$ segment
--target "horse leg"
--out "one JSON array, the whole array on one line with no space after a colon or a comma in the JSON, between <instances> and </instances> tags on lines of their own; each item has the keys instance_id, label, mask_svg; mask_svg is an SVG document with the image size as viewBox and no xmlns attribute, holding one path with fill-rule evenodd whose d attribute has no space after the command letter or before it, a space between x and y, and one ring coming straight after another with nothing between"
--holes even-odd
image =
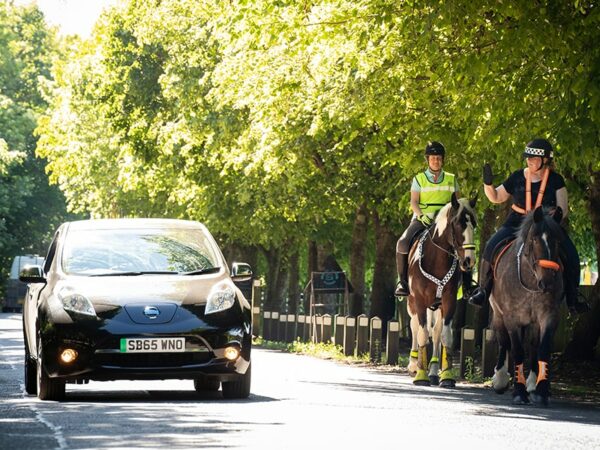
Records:
<instances>
[{"instance_id":1,"label":"horse leg","mask_svg":"<svg viewBox=\"0 0 600 450\"><path fill-rule=\"evenodd\" d=\"M410 376L413 377L417 374L418 351L418 347L417 340L419 325L418 318L416 314L411 315L410 324L412 340L411 350L410 352L409 363L407 367Z\"/></svg>"},{"instance_id":2,"label":"horse leg","mask_svg":"<svg viewBox=\"0 0 600 450\"><path fill-rule=\"evenodd\" d=\"M429 366L429 378L431 385L439 385L439 370L440 344L442 329L441 310L438 309L432 312L428 310L427 314L431 325L430 327L432 340L432 355Z\"/></svg>"},{"instance_id":3,"label":"horse leg","mask_svg":"<svg viewBox=\"0 0 600 450\"><path fill-rule=\"evenodd\" d=\"M530 350L529 351L529 356L530 368L526 383L526 388L528 393L531 394L536 390L537 379L539 371L538 366L538 354L537 356L539 341L539 330L534 327L530 327L530 341L528 346Z\"/></svg>"},{"instance_id":4,"label":"horse leg","mask_svg":"<svg viewBox=\"0 0 600 450\"><path fill-rule=\"evenodd\" d=\"M529 399L525 384L526 382L524 372L524 352L522 338L522 330L518 328L509 331L511 339L512 354L514 363L514 376L513 399L513 404L521 405L529 403Z\"/></svg>"},{"instance_id":5,"label":"horse leg","mask_svg":"<svg viewBox=\"0 0 600 450\"><path fill-rule=\"evenodd\" d=\"M417 371L416 375L413 381L414 384L419 385L430 386L430 381L427 372L428 367L427 350L427 344L429 340L429 336L427 326L427 313L424 311L418 313L418 323L417 344L418 346Z\"/></svg>"},{"instance_id":6,"label":"horse leg","mask_svg":"<svg viewBox=\"0 0 600 450\"><path fill-rule=\"evenodd\" d=\"M457 375L453 367L453 349L452 318L444 319L441 337L442 345L442 364L441 381L440 386L446 388L454 388L456 384L456 379Z\"/></svg>"},{"instance_id":7,"label":"horse leg","mask_svg":"<svg viewBox=\"0 0 600 450\"><path fill-rule=\"evenodd\" d=\"M510 382L510 375L508 369L508 352L511 348L510 337L502 321L494 314L493 321L493 327L495 331L496 338L499 348L497 363L494 370L494 374L492 380L492 386L495 392L502 395L508 389Z\"/></svg>"},{"instance_id":8,"label":"horse leg","mask_svg":"<svg viewBox=\"0 0 600 450\"><path fill-rule=\"evenodd\" d=\"M550 388L549 365L550 360L551 346L556 326L555 322L546 323L542 328L540 341L538 351L538 371L535 390L532 397L534 402L543 406L548 406L548 399L550 395Z\"/></svg>"}]
</instances>

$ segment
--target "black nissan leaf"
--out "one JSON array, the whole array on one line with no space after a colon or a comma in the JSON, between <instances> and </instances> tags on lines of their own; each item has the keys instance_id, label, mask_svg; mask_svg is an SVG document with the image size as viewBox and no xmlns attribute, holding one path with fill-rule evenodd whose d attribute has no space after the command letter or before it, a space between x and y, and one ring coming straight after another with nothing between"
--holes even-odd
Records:
<instances>
[{"instance_id":1,"label":"black nissan leaf","mask_svg":"<svg viewBox=\"0 0 600 450\"><path fill-rule=\"evenodd\" d=\"M221 387L224 398L245 398L250 394L251 307L238 286L252 278L251 268L245 263L234 263L230 270L217 244L204 225L198 222L166 219L107 219L69 222L60 226L56 232L43 266L28 265L21 271L20 280L29 283L23 310L25 388L27 393L45 400L62 400L66 383L85 383L91 380L144 379L191 379L197 391L217 390Z\"/></svg>"}]
</instances>

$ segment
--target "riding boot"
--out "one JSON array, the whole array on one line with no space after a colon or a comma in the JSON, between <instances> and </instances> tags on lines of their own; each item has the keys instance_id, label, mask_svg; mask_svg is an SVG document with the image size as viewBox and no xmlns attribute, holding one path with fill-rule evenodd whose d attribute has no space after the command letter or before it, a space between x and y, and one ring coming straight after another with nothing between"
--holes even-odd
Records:
<instances>
[{"instance_id":1,"label":"riding boot","mask_svg":"<svg viewBox=\"0 0 600 450\"><path fill-rule=\"evenodd\" d=\"M473 283L472 270L468 270L463 272L462 273L462 288L463 298L469 298L474 292L478 285Z\"/></svg>"},{"instance_id":2,"label":"riding boot","mask_svg":"<svg viewBox=\"0 0 600 450\"><path fill-rule=\"evenodd\" d=\"M394 295L397 296L405 296L409 295L408 282L407 278L408 260L408 254L396 252L396 256L397 270L399 279Z\"/></svg>"},{"instance_id":3,"label":"riding boot","mask_svg":"<svg viewBox=\"0 0 600 450\"><path fill-rule=\"evenodd\" d=\"M468 303L474 306L481 307L487 299L491 291L493 284L493 276L491 267L490 263L483 259L480 270L480 284L473 292L468 299Z\"/></svg>"},{"instance_id":4,"label":"riding boot","mask_svg":"<svg viewBox=\"0 0 600 450\"><path fill-rule=\"evenodd\" d=\"M567 286L565 294L566 302L570 315L585 313L589 312L591 309L585 298L583 296L578 290L577 286Z\"/></svg>"}]
</instances>

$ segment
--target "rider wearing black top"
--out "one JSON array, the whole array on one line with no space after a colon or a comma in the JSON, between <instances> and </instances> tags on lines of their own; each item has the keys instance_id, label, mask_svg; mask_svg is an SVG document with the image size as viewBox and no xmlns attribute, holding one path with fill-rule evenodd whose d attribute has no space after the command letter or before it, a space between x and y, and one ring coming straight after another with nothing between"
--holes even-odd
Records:
<instances>
[{"instance_id":1,"label":"rider wearing black top","mask_svg":"<svg viewBox=\"0 0 600 450\"><path fill-rule=\"evenodd\" d=\"M502 226L498 230L487 242L482 259L480 273L480 286L469 299L469 303L478 306L482 305L491 291L493 283L491 262L495 248L503 241L514 237L521 223L527 208L531 208L535 201L535 206L541 205L551 210L559 205L563 211L565 217L568 213L568 209L566 185L562 176L552 170L553 149L550 143L544 139L536 139L527 144L523 155L527 160L528 168L518 170L512 173L506 181L496 188L492 186L493 178L491 167L487 163L484 168L484 187L486 195L492 203L501 203L512 197L512 209ZM579 302L578 295L580 262L577 250L564 228L561 249L561 258L565 264L564 277L566 302L571 312L586 312L589 308L588 304ZM530 192L529 203L527 199L527 177L530 177ZM542 196L538 195L542 189Z\"/></svg>"}]
</instances>

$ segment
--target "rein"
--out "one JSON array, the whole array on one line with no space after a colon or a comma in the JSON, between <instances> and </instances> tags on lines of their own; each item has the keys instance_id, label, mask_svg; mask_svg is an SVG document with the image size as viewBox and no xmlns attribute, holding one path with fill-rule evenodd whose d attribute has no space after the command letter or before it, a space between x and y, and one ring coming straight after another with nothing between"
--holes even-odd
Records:
<instances>
[{"instance_id":1,"label":"rein","mask_svg":"<svg viewBox=\"0 0 600 450\"><path fill-rule=\"evenodd\" d=\"M522 288L532 293L538 293L543 291L541 289L533 290L528 288L523 282L521 272L521 258L525 244L524 241L519 248L517 252L517 270L518 278ZM557 262L550 260L544 259L541 259L534 261L534 264L538 264L540 267L553 270L557 272L562 270L561 266Z\"/></svg>"}]
</instances>

